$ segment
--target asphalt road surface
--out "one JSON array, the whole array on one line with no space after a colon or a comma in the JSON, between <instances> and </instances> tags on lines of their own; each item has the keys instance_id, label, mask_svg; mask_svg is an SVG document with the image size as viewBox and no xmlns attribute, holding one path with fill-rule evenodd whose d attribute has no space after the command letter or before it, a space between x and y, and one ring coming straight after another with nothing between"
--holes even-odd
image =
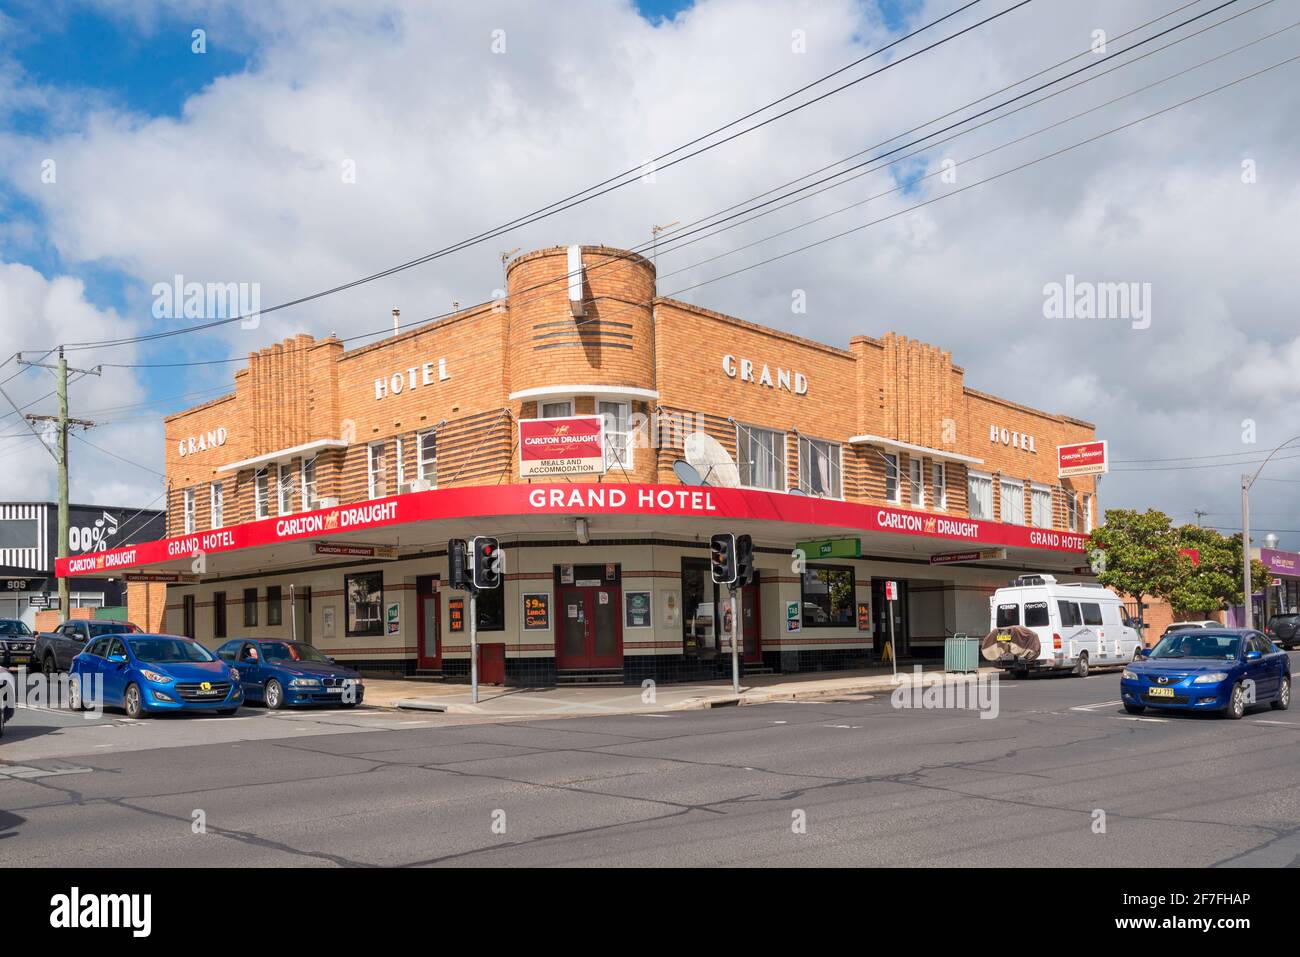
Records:
<instances>
[{"instance_id":1,"label":"asphalt road surface","mask_svg":"<svg viewBox=\"0 0 1300 957\"><path fill-rule=\"evenodd\" d=\"M12 866L194 866L679 865L1285 866L1300 863L1300 712L1256 708L1237 723L1202 715L1130 717L1119 707L1118 675L1001 682L998 717L982 719L976 711L896 709L887 694L692 712L505 722L452 716L368 710L275 714L247 707L237 717L85 720L69 713L21 710L0 744L0 861Z\"/></svg>"}]
</instances>

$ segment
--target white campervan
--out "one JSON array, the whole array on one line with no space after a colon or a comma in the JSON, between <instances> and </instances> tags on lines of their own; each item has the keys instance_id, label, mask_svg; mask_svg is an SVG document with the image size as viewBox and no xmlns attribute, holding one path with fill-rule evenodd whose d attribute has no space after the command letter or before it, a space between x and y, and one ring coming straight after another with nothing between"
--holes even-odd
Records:
<instances>
[{"instance_id":1,"label":"white campervan","mask_svg":"<svg viewBox=\"0 0 1300 957\"><path fill-rule=\"evenodd\" d=\"M993 664L1024 675L1031 670L1072 670L1076 675L1086 676L1092 667L1125 665L1137 658L1142 641L1120 598L1107 588L1091 583L1058 583L1052 574L1022 575L1006 587L998 589L990 600L992 642L986 641L983 656ZM1037 635L1038 652L1016 645L1019 655L1011 651L1018 627Z\"/></svg>"}]
</instances>

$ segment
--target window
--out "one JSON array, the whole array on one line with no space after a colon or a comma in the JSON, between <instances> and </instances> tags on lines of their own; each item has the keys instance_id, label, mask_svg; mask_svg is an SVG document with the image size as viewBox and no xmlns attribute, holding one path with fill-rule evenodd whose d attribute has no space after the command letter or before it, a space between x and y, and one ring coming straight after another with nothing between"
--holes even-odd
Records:
<instances>
[{"instance_id":1,"label":"window","mask_svg":"<svg viewBox=\"0 0 1300 957\"><path fill-rule=\"evenodd\" d=\"M752 428L737 424L738 467L741 485L754 488L785 491L785 437L783 433L757 428Z\"/></svg>"},{"instance_id":2,"label":"window","mask_svg":"<svg viewBox=\"0 0 1300 957\"><path fill-rule=\"evenodd\" d=\"M235 662L236 656L239 646L239 642L227 642L219 647L216 653L218 658L228 662Z\"/></svg>"},{"instance_id":3,"label":"window","mask_svg":"<svg viewBox=\"0 0 1300 957\"><path fill-rule=\"evenodd\" d=\"M368 446L367 454L368 464L368 498L384 497L388 494L386 480L385 443L377 442Z\"/></svg>"},{"instance_id":4,"label":"window","mask_svg":"<svg viewBox=\"0 0 1300 957\"><path fill-rule=\"evenodd\" d=\"M914 508L920 509L924 507L924 482L923 461L919 458L909 458L909 465L910 504Z\"/></svg>"},{"instance_id":5,"label":"window","mask_svg":"<svg viewBox=\"0 0 1300 957\"><path fill-rule=\"evenodd\" d=\"M363 636L383 636L383 577L381 571L345 576L345 591L347 607L346 633L348 637Z\"/></svg>"},{"instance_id":6,"label":"window","mask_svg":"<svg viewBox=\"0 0 1300 957\"><path fill-rule=\"evenodd\" d=\"M1050 528L1052 524L1052 499L1050 486L1031 485L1031 523L1034 527L1043 528Z\"/></svg>"},{"instance_id":7,"label":"window","mask_svg":"<svg viewBox=\"0 0 1300 957\"><path fill-rule=\"evenodd\" d=\"M1046 627L1050 625L1049 608L1047 601L1037 601L1035 602L1026 602L1024 606L1024 623L1026 627Z\"/></svg>"},{"instance_id":8,"label":"window","mask_svg":"<svg viewBox=\"0 0 1300 957\"><path fill-rule=\"evenodd\" d=\"M898 458L896 454L884 453L883 457L885 465L885 497L888 502L897 504L900 500L899 477L899 469Z\"/></svg>"},{"instance_id":9,"label":"window","mask_svg":"<svg viewBox=\"0 0 1300 957\"><path fill-rule=\"evenodd\" d=\"M799 436L799 487L808 494L839 499L843 497L841 463L841 447L837 444Z\"/></svg>"},{"instance_id":10,"label":"window","mask_svg":"<svg viewBox=\"0 0 1300 957\"><path fill-rule=\"evenodd\" d=\"M505 627L504 616L504 587L479 591L476 602L476 607L478 622L477 627L478 631L503 631Z\"/></svg>"},{"instance_id":11,"label":"window","mask_svg":"<svg viewBox=\"0 0 1300 957\"><path fill-rule=\"evenodd\" d=\"M267 604L267 625L272 626L278 626L282 624L282 586L267 586L266 600Z\"/></svg>"},{"instance_id":12,"label":"window","mask_svg":"<svg viewBox=\"0 0 1300 957\"><path fill-rule=\"evenodd\" d=\"M252 588L243 590L243 621L244 627L256 627L258 623L258 592L256 588Z\"/></svg>"},{"instance_id":13,"label":"window","mask_svg":"<svg viewBox=\"0 0 1300 957\"><path fill-rule=\"evenodd\" d=\"M847 566L818 566L808 568L803 572L801 590L804 627L837 627L856 626L854 599L855 595L854 569Z\"/></svg>"},{"instance_id":14,"label":"window","mask_svg":"<svg viewBox=\"0 0 1300 957\"><path fill-rule=\"evenodd\" d=\"M277 485L278 501L277 505L279 514L284 515L292 513L293 509L292 503L293 495L293 480L291 466L282 463L278 468L278 480Z\"/></svg>"},{"instance_id":15,"label":"window","mask_svg":"<svg viewBox=\"0 0 1300 957\"><path fill-rule=\"evenodd\" d=\"M224 517L224 499L223 486L221 482L215 482L210 484L210 528L217 529L223 527Z\"/></svg>"},{"instance_id":16,"label":"window","mask_svg":"<svg viewBox=\"0 0 1300 957\"><path fill-rule=\"evenodd\" d=\"M1064 600L1058 600L1058 610L1060 615L1062 628L1076 627L1082 624L1082 617L1077 603Z\"/></svg>"},{"instance_id":17,"label":"window","mask_svg":"<svg viewBox=\"0 0 1300 957\"><path fill-rule=\"evenodd\" d=\"M302 491L301 495L303 510L313 510L317 508L319 503L317 491L317 477L316 472L317 460L314 456L303 463L301 473Z\"/></svg>"},{"instance_id":18,"label":"window","mask_svg":"<svg viewBox=\"0 0 1300 957\"><path fill-rule=\"evenodd\" d=\"M394 458L395 468L395 482L396 490L400 492L405 481L405 470L404 461L405 443L400 437L395 440Z\"/></svg>"},{"instance_id":19,"label":"window","mask_svg":"<svg viewBox=\"0 0 1300 957\"><path fill-rule=\"evenodd\" d=\"M544 402L539 405L539 418L550 418L567 417L572 415L572 404L571 400L559 400L561 401Z\"/></svg>"},{"instance_id":20,"label":"window","mask_svg":"<svg viewBox=\"0 0 1300 957\"><path fill-rule=\"evenodd\" d=\"M263 468L256 471L254 477L255 519L266 519L269 514L268 479L267 469Z\"/></svg>"},{"instance_id":21,"label":"window","mask_svg":"<svg viewBox=\"0 0 1300 957\"><path fill-rule=\"evenodd\" d=\"M1093 496L1084 494L1083 499L1084 504L1083 513L1084 525L1083 532L1090 533L1093 529Z\"/></svg>"},{"instance_id":22,"label":"window","mask_svg":"<svg viewBox=\"0 0 1300 957\"><path fill-rule=\"evenodd\" d=\"M196 528L196 500L195 491L193 487L184 489L183 494L183 528L185 534L191 534L195 532Z\"/></svg>"},{"instance_id":23,"label":"window","mask_svg":"<svg viewBox=\"0 0 1300 957\"><path fill-rule=\"evenodd\" d=\"M431 487L435 487L437 483L436 460L436 435L434 431L428 431L418 435L417 464L417 479L428 482Z\"/></svg>"},{"instance_id":24,"label":"window","mask_svg":"<svg viewBox=\"0 0 1300 957\"><path fill-rule=\"evenodd\" d=\"M597 412L603 420L605 447L605 462L607 470L614 469L624 470L632 467L633 446L630 425L630 403L600 400L597 404Z\"/></svg>"},{"instance_id":25,"label":"window","mask_svg":"<svg viewBox=\"0 0 1300 957\"><path fill-rule=\"evenodd\" d=\"M1077 532L1079 525L1079 517L1077 496L1075 492L1071 491L1066 491L1066 498L1068 529L1072 532Z\"/></svg>"},{"instance_id":26,"label":"window","mask_svg":"<svg viewBox=\"0 0 1300 957\"><path fill-rule=\"evenodd\" d=\"M1080 604L1083 624L1091 626L1101 626L1103 623L1100 604L1093 602L1085 602Z\"/></svg>"},{"instance_id":27,"label":"window","mask_svg":"<svg viewBox=\"0 0 1300 957\"><path fill-rule=\"evenodd\" d=\"M947 508L946 487L946 465L942 462L932 462L931 499L931 508L942 510Z\"/></svg>"},{"instance_id":28,"label":"window","mask_svg":"<svg viewBox=\"0 0 1300 957\"><path fill-rule=\"evenodd\" d=\"M1024 508L1024 483L1003 478L1000 482L1000 496L1001 518L1002 522L1012 524L1023 525L1025 521Z\"/></svg>"},{"instance_id":29,"label":"window","mask_svg":"<svg viewBox=\"0 0 1300 957\"><path fill-rule=\"evenodd\" d=\"M227 638L226 601L226 592L214 592L213 597L213 637L218 638Z\"/></svg>"},{"instance_id":30,"label":"window","mask_svg":"<svg viewBox=\"0 0 1300 957\"><path fill-rule=\"evenodd\" d=\"M696 559L683 559L681 563L683 652L687 657L702 658L716 657L718 650L718 587L713 583L708 561Z\"/></svg>"},{"instance_id":31,"label":"window","mask_svg":"<svg viewBox=\"0 0 1300 957\"><path fill-rule=\"evenodd\" d=\"M997 605L995 628L1008 628L1020 625L1020 606L1016 603L1007 603Z\"/></svg>"},{"instance_id":32,"label":"window","mask_svg":"<svg viewBox=\"0 0 1300 957\"><path fill-rule=\"evenodd\" d=\"M968 509L970 517L974 519L992 519L992 476L968 471Z\"/></svg>"}]
</instances>

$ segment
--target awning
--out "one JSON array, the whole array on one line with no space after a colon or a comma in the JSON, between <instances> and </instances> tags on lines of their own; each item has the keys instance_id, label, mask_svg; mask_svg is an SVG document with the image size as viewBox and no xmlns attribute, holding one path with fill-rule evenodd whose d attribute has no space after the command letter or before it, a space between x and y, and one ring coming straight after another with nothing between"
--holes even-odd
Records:
<instances>
[{"instance_id":1,"label":"awning","mask_svg":"<svg viewBox=\"0 0 1300 957\"><path fill-rule=\"evenodd\" d=\"M510 393L509 399L513 401L541 401L591 395L599 399L657 401L660 395L656 390L632 387L587 384L581 385L558 385L532 388Z\"/></svg>"},{"instance_id":2,"label":"awning","mask_svg":"<svg viewBox=\"0 0 1300 957\"><path fill-rule=\"evenodd\" d=\"M257 469L274 464L290 461L296 457L309 457L322 450L329 448L345 448L349 445L344 439L320 439L310 442L257 456L251 458L217 467L216 472L237 471L247 469Z\"/></svg>"},{"instance_id":3,"label":"awning","mask_svg":"<svg viewBox=\"0 0 1300 957\"><path fill-rule=\"evenodd\" d=\"M984 460L976 457L964 455L948 451L925 447L877 435L865 434L849 438L850 444L872 444L921 454L934 459L954 461L975 465L984 465Z\"/></svg>"},{"instance_id":4,"label":"awning","mask_svg":"<svg viewBox=\"0 0 1300 957\"><path fill-rule=\"evenodd\" d=\"M574 535L574 518L588 518L592 540L645 537L697 539L721 531L752 534L756 546L790 547L793 542L831 537L862 536L865 551L920 559L961 546L1007 547L1009 562L1030 562L1045 569L1077 566L1089 539L1084 535L897 508L746 489L639 484L585 483L581 484L476 486L416 492L288 515L112 549L92 555L57 559L58 576L111 576L136 571L218 574L265 572L318 562L314 542L359 541L395 548L397 558L444 548L447 538L470 534L553 537Z\"/></svg>"}]
</instances>

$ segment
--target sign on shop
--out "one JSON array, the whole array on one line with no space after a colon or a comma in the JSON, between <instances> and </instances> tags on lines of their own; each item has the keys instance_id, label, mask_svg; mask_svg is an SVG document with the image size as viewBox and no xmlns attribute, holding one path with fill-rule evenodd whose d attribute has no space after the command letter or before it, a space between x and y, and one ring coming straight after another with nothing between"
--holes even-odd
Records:
<instances>
[{"instance_id":1,"label":"sign on shop","mask_svg":"<svg viewBox=\"0 0 1300 957\"><path fill-rule=\"evenodd\" d=\"M550 631L550 593L523 593L524 631Z\"/></svg>"},{"instance_id":2,"label":"sign on shop","mask_svg":"<svg viewBox=\"0 0 1300 957\"><path fill-rule=\"evenodd\" d=\"M786 633L797 633L801 631L802 625L802 619L801 602L797 601L788 601L786 604Z\"/></svg>"},{"instance_id":3,"label":"sign on shop","mask_svg":"<svg viewBox=\"0 0 1300 957\"><path fill-rule=\"evenodd\" d=\"M625 610L625 628L647 628L652 627L651 591L628 591L625 596L626 603Z\"/></svg>"},{"instance_id":4,"label":"sign on shop","mask_svg":"<svg viewBox=\"0 0 1300 957\"><path fill-rule=\"evenodd\" d=\"M1108 446L1105 440L1068 444L1057 447L1059 477L1101 474L1108 472Z\"/></svg>"},{"instance_id":5,"label":"sign on shop","mask_svg":"<svg viewBox=\"0 0 1300 957\"><path fill-rule=\"evenodd\" d=\"M463 598L451 598L448 603L449 632L460 633L465 630L465 602Z\"/></svg>"},{"instance_id":6,"label":"sign on shop","mask_svg":"<svg viewBox=\"0 0 1300 957\"><path fill-rule=\"evenodd\" d=\"M29 607L36 609L45 609L49 607L50 603L50 596L43 593L29 596Z\"/></svg>"},{"instance_id":7,"label":"sign on shop","mask_svg":"<svg viewBox=\"0 0 1300 957\"><path fill-rule=\"evenodd\" d=\"M958 563L985 560L1006 560L1006 550L1000 548L947 553L940 553L931 555L929 560L931 565Z\"/></svg>"},{"instance_id":8,"label":"sign on shop","mask_svg":"<svg viewBox=\"0 0 1300 957\"><path fill-rule=\"evenodd\" d=\"M871 631L871 626L870 606L868 602L857 602L857 627L858 631Z\"/></svg>"},{"instance_id":9,"label":"sign on shop","mask_svg":"<svg viewBox=\"0 0 1300 957\"><path fill-rule=\"evenodd\" d=\"M395 559L397 555L396 548L392 546L352 543L314 542L314 554L321 555L364 558L387 559Z\"/></svg>"},{"instance_id":10,"label":"sign on shop","mask_svg":"<svg viewBox=\"0 0 1300 957\"><path fill-rule=\"evenodd\" d=\"M604 474L605 467L603 419L598 416L576 416L570 417L519 421L519 473L521 477L567 476L578 474Z\"/></svg>"},{"instance_id":11,"label":"sign on shop","mask_svg":"<svg viewBox=\"0 0 1300 957\"><path fill-rule=\"evenodd\" d=\"M802 542L797 543L796 549L803 552L806 558L861 558L861 545L859 537L850 539L831 539Z\"/></svg>"},{"instance_id":12,"label":"sign on shop","mask_svg":"<svg viewBox=\"0 0 1300 957\"><path fill-rule=\"evenodd\" d=\"M199 576L185 573L149 572L141 572L137 573L127 573L122 576L127 583L195 583L199 581Z\"/></svg>"}]
</instances>

